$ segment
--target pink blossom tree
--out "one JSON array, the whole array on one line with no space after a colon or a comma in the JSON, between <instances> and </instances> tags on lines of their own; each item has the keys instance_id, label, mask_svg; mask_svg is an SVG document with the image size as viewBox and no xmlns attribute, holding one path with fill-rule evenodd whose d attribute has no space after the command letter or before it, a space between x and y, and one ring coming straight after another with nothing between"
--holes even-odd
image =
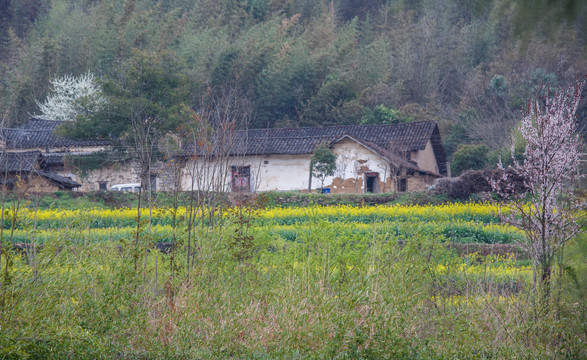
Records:
<instances>
[{"instance_id":1,"label":"pink blossom tree","mask_svg":"<svg viewBox=\"0 0 587 360\"><path fill-rule=\"evenodd\" d=\"M511 146L513 165L506 172L500 160L498 167L501 171L501 177L491 181L494 191L508 200L501 215L502 220L517 227L525 232L526 240L523 245L530 254L546 298L549 298L551 276L556 254L564 244L583 230L577 220L578 211L583 204L574 194L573 185L582 175L579 170L583 143L576 131L576 114L584 81L577 81L573 88L552 94L546 90L546 95L529 101L521 124L520 131L526 143L523 162L516 160L514 156L515 142ZM511 179L516 176L523 178L525 187L524 192L514 192L514 183Z\"/></svg>"}]
</instances>

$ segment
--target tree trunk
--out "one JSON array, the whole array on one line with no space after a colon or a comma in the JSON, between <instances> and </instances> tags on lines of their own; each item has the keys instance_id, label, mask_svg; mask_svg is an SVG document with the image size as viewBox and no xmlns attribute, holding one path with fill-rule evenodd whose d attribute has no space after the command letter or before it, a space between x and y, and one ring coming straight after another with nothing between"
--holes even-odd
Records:
<instances>
[{"instance_id":1,"label":"tree trunk","mask_svg":"<svg viewBox=\"0 0 587 360\"><path fill-rule=\"evenodd\" d=\"M548 301L550 296L551 275L552 273L552 266L549 262L549 264L543 264L542 268L541 277L541 283L544 296L545 300Z\"/></svg>"},{"instance_id":2,"label":"tree trunk","mask_svg":"<svg viewBox=\"0 0 587 360\"><path fill-rule=\"evenodd\" d=\"M312 177L313 163L311 160L309 170L309 178L308 189L308 193L311 193Z\"/></svg>"}]
</instances>

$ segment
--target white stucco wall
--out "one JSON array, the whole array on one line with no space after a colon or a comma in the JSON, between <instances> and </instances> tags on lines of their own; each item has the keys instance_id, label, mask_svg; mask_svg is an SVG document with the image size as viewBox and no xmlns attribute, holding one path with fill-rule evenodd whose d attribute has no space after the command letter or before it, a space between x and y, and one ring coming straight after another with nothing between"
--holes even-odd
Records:
<instances>
[{"instance_id":1,"label":"white stucco wall","mask_svg":"<svg viewBox=\"0 0 587 360\"><path fill-rule=\"evenodd\" d=\"M258 191L270 191L274 190L279 191L307 190L309 178L309 168L311 155L274 155L267 157L252 157L249 159L251 168L251 172L254 177L251 181L255 184Z\"/></svg>"},{"instance_id":2,"label":"white stucco wall","mask_svg":"<svg viewBox=\"0 0 587 360\"><path fill-rule=\"evenodd\" d=\"M92 146L94 147L87 146L89 147L68 147L46 148L42 147L38 148L13 149L10 149L10 152L22 152L39 151L44 154L57 153L76 153L80 152L83 153L91 153L103 151L107 148L103 146Z\"/></svg>"},{"instance_id":3,"label":"white stucco wall","mask_svg":"<svg viewBox=\"0 0 587 360\"><path fill-rule=\"evenodd\" d=\"M223 168L227 176L223 177L225 190L230 190L230 166L250 166L251 176L251 191L304 191L308 189L309 173L309 167L311 155L285 155L251 156L240 157L229 160ZM334 145L332 149L333 153L337 154L337 169L334 176L327 177L324 182L324 187L331 187L333 192L338 192L337 186L341 186L341 180L355 179L359 182L352 192L363 192L364 172L378 172L381 183L387 181L389 176L390 170L388 162L384 159L370 150L350 139L344 139ZM182 180L182 190L190 190L192 185L192 176L194 165L193 161L189 161L184 169ZM321 187L320 179L312 178L312 190ZM200 161L197 165L200 169L204 168ZM210 165L206 171L214 173ZM195 190L199 189L197 180ZM381 191L385 190L381 185Z\"/></svg>"},{"instance_id":4,"label":"white stucco wall","mask_svg":"<svg viewBox=\"0 0 587 360\"><path fill-rule=\"evenodd\" d=\"M210 166L205 167L200 161L195 165L191 160L186 165L182 179L182 190L190 190L192 185L192 177L194 166L198 167L203 175L207 173L217 177L219 176L218 171L226 175L223 180L225 189L230 190L230 183L231 179L230 174L231 166L249 166L251 173L251 191L290 191L307 189L308 185L308 172L310 160L310 155L269 155L267 156L252 156L236 157L230 160L225 164L218 167ZM195 189L210 186L206 180L194 181ZM216 184L221 183L217 181Z\"/></svg>"}]
</instances>

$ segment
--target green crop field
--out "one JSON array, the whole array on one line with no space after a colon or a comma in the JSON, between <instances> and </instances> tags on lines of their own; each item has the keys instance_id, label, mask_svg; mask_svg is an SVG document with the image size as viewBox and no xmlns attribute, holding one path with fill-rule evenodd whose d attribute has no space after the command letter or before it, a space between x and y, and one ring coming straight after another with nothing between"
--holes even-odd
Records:
<instances>
[{"instance_id":1,"label":"green crop field","mask_svg":"<svg viewBox=\"0 0 587 360\"><path fill-rule=\"evenodd\" d=\"M534 270L518 245L524 241L523 232L499 222L496 204L452 204L419 206L392 205L364 207L343 206L275 207L261 210L235 207L212 214L202 210L197 217L187 208L142 210L140 216L136 209L6 210L2 230L3 248L0 301L0 358L215 358L288 359L571 358L585 357L585 325L584 283L585 265L578 254L586 248L583 237L572 241L567 250L567 275L555 273L555 300L546 304L534 289ZM495 250L488 255L475 252L476 247Z\"/></svg>"}]
</instances>

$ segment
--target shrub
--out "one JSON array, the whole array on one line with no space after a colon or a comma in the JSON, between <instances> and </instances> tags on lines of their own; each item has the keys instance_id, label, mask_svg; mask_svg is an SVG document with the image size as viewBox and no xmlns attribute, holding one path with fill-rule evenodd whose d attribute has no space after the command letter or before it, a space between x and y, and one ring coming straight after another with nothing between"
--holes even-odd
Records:
<instances>
[{"instance_id":1,"label":"shrub","mask_svg":"<svg viewBox=\"0 0 587 360\"><path fill-rule=\"evenodd\" d=\"M492 190L490 179L497 179L501 177L503 172L500 170L471 170L467 171L458 177L452 178L442 178L437 180L433 187L432 192L438 195L445 195L452 200L470 200L473 194L483 194L488 195ZM512 188L515 193L521 193L525 190L524 180L521 176L517 176L509 170L507 172L511 180ZM477 196L477 199L488 200L485 196Z\"/></svg>"},{"instance_id":2,"label":"shrub","mask_svg":"<svg viewBox=\"0 0 587 360\"><path fill-rule=\"evenodd\" d=\"M482 171L478 170L469 170L460 176L455 178L444 178L438 179L434 186L433 193L446 195L449 199L458 200L467 200L473 194L491 191L491 187L488 179L491 175L491 171L486 170Z\"/></svg>"},{"instance_id":3,"label":"shrub","mask_svg":"<svg viewBox=\"0 0 587 360\"><path fill-rule=\"evenodd\" d=\"M479 170L484 168L488 163L488 158L489 148L485 145L460 145L453 156L453 160L451 164L451 169L455 175L459 175L466 170Z\"/></svg>"}]
</instances>

